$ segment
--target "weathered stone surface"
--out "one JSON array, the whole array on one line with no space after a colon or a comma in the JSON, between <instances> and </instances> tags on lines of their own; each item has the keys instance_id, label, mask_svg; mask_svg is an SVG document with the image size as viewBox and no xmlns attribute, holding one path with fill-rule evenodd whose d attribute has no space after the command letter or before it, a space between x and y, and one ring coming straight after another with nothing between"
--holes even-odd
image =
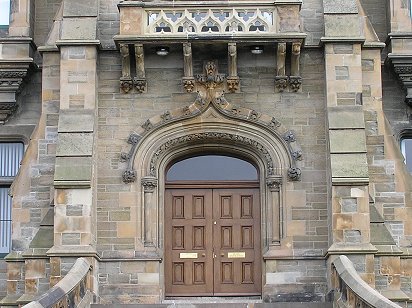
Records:
<instances>
[{"instance_id":1,"label":"weathered stone surface","mask_svg":"<svg viewBox=\"0 0 412 308\"><path fill-rule=\"evenodd\" d=\"M354 0L323 0L324 9L324 13L327 14L356 14L358 13L358 9L357 2Z\"/></svg>"},{"instance_id":2,"label":"weathered stone surface","mask_svg":"<svg viewBox=\"0 0 412 308\"><path fill-rule=\"evenodd\" d=\"M329 129L359 128L365 128L364 116L362 111L362 107L351 107L330 107L328 111Z\"/></svg>"},{"instance_id":3,"label":"weathered stone surface","mask_svg":"<svg viewBox=\"0 0 412 308\"><path fill-rule=\"evenodd\" d=\"M85 157L73 158L75 157L61 157L56 159L56 168L54 178L55 181L70 181L74 182L81 181L91 181L91 158Z\"/></svg>"},{"instance_id":4,"label":"weathered stone surface","mask_svg":"<svg viewBox=\"0 0 412 308\"><path fill-rule=\"evenodd\" d=\"M65 3L63 12L63 16L66 17L86 16L88 17L93 16L97 16L97 1L95 0L72 0Z\"/></svg>"},{"instance_id":5,"label":"weathered stone surface","mask_svg":"<svg viewBox=\"0 0 412 308\"><path fill-rule=\"evenodd\" d=\"M96 18L88 17L84 17L82 18L65 18L63 22L62 27L61 40L96 40Z\"/></svg>"},{"instance_id":6,"label":"weathered stone surface","mask_svg":"<svg viewBox=\"0 0 412 308\"><path fill-rule=\"evenodd\" d=\"M59 117L58 131L63 133L64 132L93 132L94 126L94 114L93 110L62 110Z\"/></svg>"},{"instance_id":7,"label":"weathered stone surface","mask_svg":"<svg viewBox=\"0 0 412 308\"><path fill-rule=\"evenodd\" d=\"M61 157L68 156L92 156L93 152L93 134L89 133L59 133L59 137L57 149L57 156Z\"/></svg>"},{"instance_id":8,"label":"weathered stone surface","mask_svg":"<svg viewBox=\"0 0 412 308\"><path fill-rule=\"evenodd\" d=\"M367 163L366 154L331 154L332 178L368 178L368 167Z\"/></svg>"},{"instance_id":9,"label":"weathered stone surface","mask_svg":"<svg viewBox=\"0 0 412 308\"><path fill-rule=\"evenodd\" d=\"M332 130L329 132L330 144L330 149L331 153L366 153L366 139L364 130L361 129L357 130L351 130L347 129L345 130Z\"/></svg>"},{"instance_id":10,"label":"weathered stone surface","mask_svg":"<svg viewBox=\"0 0 412 308\"><path fill-rule=\"evenodd\" d=\"M361 30L359 17L356 15L324 15L325 23L325 37L350 37L359 38L361 35Z\"/></svg>"}]
</instances>

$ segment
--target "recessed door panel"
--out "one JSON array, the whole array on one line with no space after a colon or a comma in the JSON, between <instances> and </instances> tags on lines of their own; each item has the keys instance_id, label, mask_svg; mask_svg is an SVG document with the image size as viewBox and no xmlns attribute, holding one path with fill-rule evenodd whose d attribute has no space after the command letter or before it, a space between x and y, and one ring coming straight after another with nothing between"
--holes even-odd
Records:
<instances>
[{"instance_id":1,"label":"recessed door panel","mask_svg":"<svg viewBox=\"0 0 412 308\"><path fill-rule=\"evenodd\" d=\"M196 296L261 295L260 216L260 211L258 194L259 190L246 188L216 189L185 189L175 188L166 190L165 199L165 274L166 296Z\"/></svg>"}]
</instances>

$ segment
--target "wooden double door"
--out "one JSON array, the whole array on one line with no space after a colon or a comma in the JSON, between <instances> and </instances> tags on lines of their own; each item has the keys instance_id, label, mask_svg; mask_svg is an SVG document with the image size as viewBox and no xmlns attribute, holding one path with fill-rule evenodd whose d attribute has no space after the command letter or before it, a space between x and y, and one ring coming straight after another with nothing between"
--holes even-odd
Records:
<instances>
[{"instance_id":1,"label":"wooden double door","mask_svg":"<svg viewBox=\"0 0 412 308\"><path fill-rule=\"evenodd\" d=\"M165 296L224 296L235 295L240 296L261 295L261 265L259 189L247 187L239 188L175 188L166 188L165 199Z\"/></svg>"}]
</instances>

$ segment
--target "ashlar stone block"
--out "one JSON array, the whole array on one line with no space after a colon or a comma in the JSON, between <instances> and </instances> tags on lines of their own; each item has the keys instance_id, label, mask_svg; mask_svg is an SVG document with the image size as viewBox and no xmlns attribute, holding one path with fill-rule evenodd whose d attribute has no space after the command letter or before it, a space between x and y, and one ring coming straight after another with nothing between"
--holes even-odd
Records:
<instances>
[{"instance_id":1,"label":"ashlar stone block","mask_svg":"<svg viewBox=\"0 0 412 308\"><path fill-rule=\"evenodd\" d=\"M332 15L324 15L325 25L325 37L355 37L357 38L361 36L361 29L359 17L356 15Z\"/></svg>"},{"instance_id":2,"label":"ashlar stone block","mask_svg":"<svg viewBox=\"0 0 412 308\"><path fill-rule=\"evenodd\" d=\"M360 128L365 128L365 124L363 111L361 106L344 106L340 107L329 107L328 109L329 129L336 129L353 128L351 129Z\"/></svg>"},{"instance_id":3,"label":"ashlar stone block","mask_svg":"<svg viewBox=\"0 0 412 308\"><path fill-rule=\"evenodd\" d=\"M60 185L56 182L67 182L75 185L77 184L83 186L83 182L87 182L90 183L92 174L92 162L90 157L57 157L56 160L55 176L54 178L55 184ZM63 185L65 185L64 183L60 183Z\"/></svg>"},{"instance_id":4,"label":"ashlar stone block","mask_svg":"<svg viewBox=\"0 0 412 308\"><path fill-rule=\"evenodd\" d=\"M83 18L64 18L62 27L62 31L61 40L96 40L96 18L90 17L85 17Z\"/></svg>"},{"instance_id":5,"label":"ashlar stone block","mask_svg":"<svg viewBox=\"0 0 412 308\"><path fill-rule=\"evenodd\" d=\"M324 9L324 13L327 14L356 14L358 13L358 9L357 4L355 0L323 0Z\"/></svg>"},{"instance_id":6,"label":"ashlar stone block","mask_svg":"<svg viewBox=\"0 0 412 308\"><path fill-rule=\"evenodd\" d=\"M92 156L93 152L93 133L59 133L59 138L57 150L57 156Z\"/></svg>"},{"instance_id":7,"label":"ashlar stone block","mask_svg":"<svg viewBox=\"0 0 412 308\"><path fill-rule=\"evenodd\" d=\"M329 130L330 146L330 153L366 153L366 138L364 129L351 130L348 129L344 130Z\"/></svg>"},{"instance_id":8,"label":"ashlar stone block","mask_svg":"<svg viewBox=\"0 0 412 308\"><path fill-rule=\"evenodd\" d=\"M97 1L95 0L71 0L64 3L63 17L84 16L97 16Z\"/></svg>"},{"instance_id":9,"label":"ashlar stone block","mask_svg":"<svg viewBox=\"0 0 412 308\"><path fill-rule=\"evenodd\" d=\"M366 154L331 154L332 178L368 178L368 167L367 163Z\"/></svg>"}]
</instances>

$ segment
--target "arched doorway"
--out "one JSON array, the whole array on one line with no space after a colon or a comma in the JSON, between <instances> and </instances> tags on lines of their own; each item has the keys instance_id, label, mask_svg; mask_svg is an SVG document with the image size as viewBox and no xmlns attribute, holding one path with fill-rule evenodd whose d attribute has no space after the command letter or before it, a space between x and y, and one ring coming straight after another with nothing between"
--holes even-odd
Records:
<instances>
[{"instance_id":1,"label":"arched doorway","mask_svg":"<svg viewBox=\"0 0 412 308\"><path fill-rule=\"evenodd\" d=\"M224 296L235 295L240 296L261 295L261 216L258 171L254 165L244 159L217 154L193 156L172 162L167 169L165 183L164 213L165 217L164 226L165 296Z\"/></svg>"}]
</instances>

